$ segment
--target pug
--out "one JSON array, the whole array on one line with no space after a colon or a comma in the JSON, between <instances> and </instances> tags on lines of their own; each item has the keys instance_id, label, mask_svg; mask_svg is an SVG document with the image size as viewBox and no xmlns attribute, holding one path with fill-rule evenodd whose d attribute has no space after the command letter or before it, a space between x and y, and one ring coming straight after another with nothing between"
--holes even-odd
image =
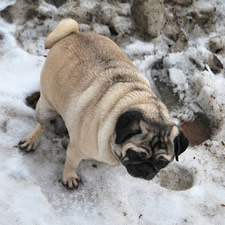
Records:
<instances>
[{"instance_id":1,"label":"pug","mask_svg":"<svg viewBox=\"0 0 225 225\"><path fill-rule=\"evenodd\" d=\"M77 167L82 159L94 159L112 165L122 164L132 176L149 180L153 178L160 170L168 165L174 158L178 161L178 156L185 151L188 146L188 140L178 126L174 124L165 105L155 95L151 89L149 82L136 68L133 64L114 42L104 36L80 32L76 21L69 19L65 19L60 22L52 33L46 38L45 47L50 49L41 73L40 84L40 97L36 107L36 115L38 123L33 131L19 142L19 148L24 151L29 152L36 149L49 121L58 115L64 120L69 136L69 142L66 154L66 159L62 176L62 182L68 189L76 189L81 181L76 172Z\"/></svg>"}]
</instances>

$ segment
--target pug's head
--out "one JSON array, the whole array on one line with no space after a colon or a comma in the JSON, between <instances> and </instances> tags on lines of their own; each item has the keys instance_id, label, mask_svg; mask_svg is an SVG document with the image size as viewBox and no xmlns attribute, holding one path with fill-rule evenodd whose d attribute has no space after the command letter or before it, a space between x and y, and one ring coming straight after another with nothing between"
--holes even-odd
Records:
<instances>
[{"instance_id":1,"label":"pug's head","mask_svg":"<svg viewBox=\"0 0 225 225\"><path fill-rule=\"evenodd\" d=\"M126 168L129 174L135 177L143 178L149 180L151 180L161 169L166 167L175 157L178 162L178 156L185 151L189 143L188 139L184 136L183 132L179 130L177 126L173 124L165 124L157 122L152 121L145 118L141 112L135 110L131 111L128 111L122 114L117 121L115 129L116 135L115 144L120 145L121 151L115 153L121 162Z\"/></svg>"}]
</instances>

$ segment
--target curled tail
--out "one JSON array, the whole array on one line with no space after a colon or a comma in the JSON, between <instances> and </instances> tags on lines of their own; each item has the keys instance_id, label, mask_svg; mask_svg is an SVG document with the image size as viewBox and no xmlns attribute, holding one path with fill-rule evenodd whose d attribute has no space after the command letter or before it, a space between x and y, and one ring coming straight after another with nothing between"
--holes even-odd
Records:
<instances>
[{"instance_id":1,"label":"curled tail","mask_svg":"<svg viewBox=\"0 0 225 225\"><path fill-rule=\"evenodd\" d=\"M47 37L45 41L45 47L46 49L50 49L56 42L69 35L69 34L79 32L79 29L78 24L75 20L71 19L63 19L57 26Z\"/></svg>"}]
</instances>

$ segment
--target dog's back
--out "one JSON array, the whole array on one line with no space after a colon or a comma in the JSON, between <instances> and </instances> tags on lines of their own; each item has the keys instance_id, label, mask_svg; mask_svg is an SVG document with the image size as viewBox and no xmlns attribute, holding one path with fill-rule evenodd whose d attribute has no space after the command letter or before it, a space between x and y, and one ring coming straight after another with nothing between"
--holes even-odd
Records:
<instances>
[{"instance_id":1,"label":"dog's back","mask_svg":"<svg viewBox=\"0 0 225 225\"><path fill-rule=\"evenodd\" d=\"M103 36L94 34L80 33L76 22L70 19L66 19L59 23L59 24L56 28L46 39L46 47L51 47L51 48L42 71L41 80L41 92L50 105L54 107L57 112L63 116L62 108L66 110L66 106L71 96L74 102L76 97L79 98L81 94L94 84L95 80L101 91L97 90L92 94L93 100L98 93L104 93L101 89L106 89L114 83L121 83L122 86L125 83L138 83L140 89L141 89L140 85L149 87L149 83L145 77L139 74L135 66L113 41Z\"/></svg>"}]
</instances>

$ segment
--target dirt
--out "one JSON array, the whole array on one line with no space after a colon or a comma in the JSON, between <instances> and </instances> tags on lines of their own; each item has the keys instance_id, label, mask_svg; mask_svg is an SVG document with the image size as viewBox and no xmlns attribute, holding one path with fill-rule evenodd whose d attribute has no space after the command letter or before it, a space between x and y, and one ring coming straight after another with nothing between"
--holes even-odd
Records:
<instances>
[{"instance_id":1,"label":"dirt","mask_svg":"<svg viewBox=\"0 0 225 225\"><path fill-rule=\"evenodd\" d=\"M189 140L190 141L190 145L193 146L199 145L210 138L211 137L213 132L211 126L210 121L204 114L200 113L198 113L193 121L184 121L181 126L182 129L185 135Z\"/></svg>"},{"instance_id":2,"label":"dirt","mask_svg":"<svg viewBox=\"0 0 225 225\"><path fill-rule=\"evenodd\" d=\"M0 127L3 133L7 133L8 129L7 128L8 124L8 120L7 120L3 121L3 122Z\"/></svg>"},{"instance_id":3,"label":"dirt","mask_svg":"<svg viewBox=\"0 0 225 225\"><path fill-rule=\"evenodd\" d=\"M26 100L25 100L27 105L32 108L35 109L36 107L36 105L40 97L40 92L38 91L31 94L32 95L27 96Z\"/></svg>"}]
</instances>

